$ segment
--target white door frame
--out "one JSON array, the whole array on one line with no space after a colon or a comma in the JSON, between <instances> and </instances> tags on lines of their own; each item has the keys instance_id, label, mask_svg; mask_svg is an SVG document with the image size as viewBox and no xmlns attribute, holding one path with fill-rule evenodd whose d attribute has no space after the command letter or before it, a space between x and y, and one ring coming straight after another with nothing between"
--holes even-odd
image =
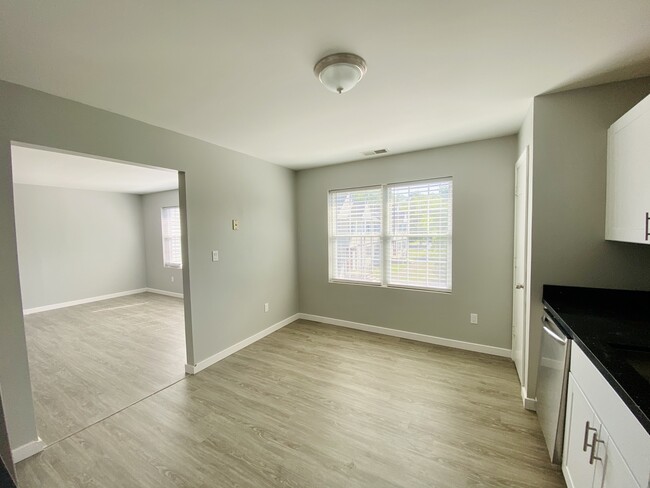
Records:
<instances>
[{"instance_id":1,"label":"white door frame","mask_svg":"<svg viewBox=\"0 0 650 488\"><path fill-rule=\"evenodd\" d=\"M532 189L532 164L529 147L527 146L516 161L515 170L515 189L513 267L513 334L512 357L515 362L522 386L522 396L524 400L524 406L528 408L533 406L526 405L526 396L527 376L529 367L528 362L528 343L530 316L530 277L531 255L530 251L531 235ZM526 179L524 186L525 191L523 208L525 209L525 215L523 221L523 229L518 225L517 184L517 174L518 170ZM518 305L517 300L521 301L521 307L522 323L519 331L521 347L521 361L516 355L517 346L514 342ZM520 260L520 266L522 266L523 276L518 283L516 267L518 255L517 250L518 232L523 232L523 255Z\"/></svg>"}]
</instances>

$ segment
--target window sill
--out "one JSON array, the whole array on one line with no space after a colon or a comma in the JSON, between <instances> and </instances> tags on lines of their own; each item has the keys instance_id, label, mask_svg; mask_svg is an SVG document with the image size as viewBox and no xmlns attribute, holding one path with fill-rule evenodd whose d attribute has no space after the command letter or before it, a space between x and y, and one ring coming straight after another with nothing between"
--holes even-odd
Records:
<instances>
[{"instance_id":1,"label":"window sill","mask_svg":"<svg viewBox=\"0 0 650 488\"><path fill-rule=\"evenodd\" d=\"M396 285L383 285L378 283L362 282L353 281L333 280L331 279L327 281L331 284L348 285L353 285L377 288L412 291L448 295L452 295L452 290L437 289L429 288L422 288L406 286Z\"/></svg>"}]
</instances>

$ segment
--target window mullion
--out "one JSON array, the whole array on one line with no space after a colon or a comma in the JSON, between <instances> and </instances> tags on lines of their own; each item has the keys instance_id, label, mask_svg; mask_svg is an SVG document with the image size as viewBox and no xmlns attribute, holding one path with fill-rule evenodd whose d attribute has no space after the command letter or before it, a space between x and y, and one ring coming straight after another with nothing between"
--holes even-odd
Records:
<instances>
[{"instance_id":1,"label":"window mullion","mask_svg":"<svg viewBox=\"0 0 650 488\"><path fill-rule=\"evenodd\" d=\"M387 185L382 185L382 214L381 237L382 253L381 286L387 286L388 280L388 271L390 264L390 241L389 235L388 194Z\"/></svg>"}]
</instances>

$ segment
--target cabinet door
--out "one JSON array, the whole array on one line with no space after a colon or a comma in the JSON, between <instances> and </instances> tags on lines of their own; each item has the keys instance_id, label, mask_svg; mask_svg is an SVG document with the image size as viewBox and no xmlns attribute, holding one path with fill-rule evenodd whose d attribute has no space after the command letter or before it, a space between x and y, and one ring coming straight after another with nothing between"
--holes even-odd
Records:
<instances>
[{"instance_id":1,"label":"cabinet door","mask_svg":"<svg viewBox=\"0 0 650 488\"><path fill-rule=\"evenodd\" d=\"M594 488L640 488L613 440L609 435L603 424L598 437L600 441L596 445L594 465L595 469L594 484Z\"/></svg>"},{"instance_id":2,"label":"cabinet door","mask_svg":"<svg viewBox=\"0 0 650 488\"><path fill-rule=\"evenodd\" d=\"M594 465L589 463L591 450L590 446L593 435L599 428L595 414L587 400L575 381L572 374L569 374L564 447L562 469L569 488L591 488L594 480Z\"/></svg>"},{"instance_id":3,"label":"cabinet door","mask_svg":"<svg viewBox=\"0 0 650 488\"><path fill-rule=\"evenodd\" d=\"M647 188L650 183L650 95L612 125L608 132L607 209L606 239L614 240L650 244L650 239L648 235L650 223L650 193Z\"/></svg>"}]
</instances>

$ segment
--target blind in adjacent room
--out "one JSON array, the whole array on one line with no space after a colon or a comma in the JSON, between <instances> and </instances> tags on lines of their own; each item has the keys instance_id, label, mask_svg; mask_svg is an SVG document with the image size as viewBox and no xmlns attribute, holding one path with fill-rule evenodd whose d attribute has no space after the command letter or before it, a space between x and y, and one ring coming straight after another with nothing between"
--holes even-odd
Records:
<instances>
[{"instance_id":1,"label":"blind in adjacent room","mask_svg":"<svg viewBox=\"0 0 650 488\"><path fill-rule=\"evenodd\" d=\"M161 213L163 248L163 259L165 267L178 268L182 267L181 229L180 215L180 211L178 206L172 207L163 207Z\"/></svg>"}]
</instances>

